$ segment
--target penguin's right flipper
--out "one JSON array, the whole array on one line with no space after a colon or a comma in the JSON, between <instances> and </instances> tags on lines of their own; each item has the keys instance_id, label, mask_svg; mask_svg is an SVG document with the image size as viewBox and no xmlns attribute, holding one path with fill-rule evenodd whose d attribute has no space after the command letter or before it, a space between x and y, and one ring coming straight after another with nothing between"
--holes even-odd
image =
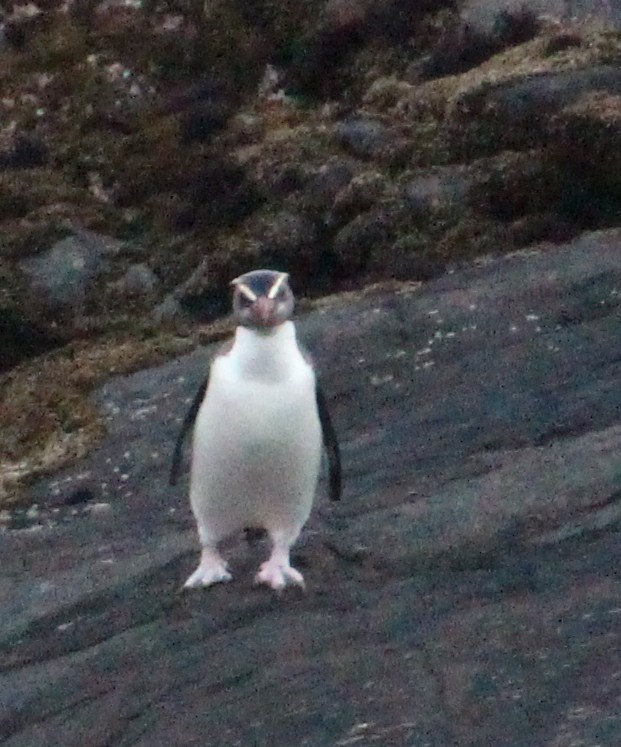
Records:
<instances>
[{"instance_id":1,"label":"penguin's right flipper","mask_svg":"<svg viewBox=\"0 0 621 747\"><path fill-rule=\"evenodd\" d=\"M178 435L174 449L169 477L169 484L172 486L176 485L179 475L181 467L183 447L186 435L193 426L206 392L209 381L209 373L201 384L197 392L185 417Z\"/></svg>"},{"instance_id":2,"label":"penguin's right flipper","mask_svg":"<svg viewBox=\"0 0 621 747\"><path fill-rule=\"evenodd\" d=\"M318 411L322 432L322 439L328 457L329 473L329 493L331 501L339 501L341 497L342 479L340 450L337 436L331 420L326 400L318 379L316 379L316 399Z\"/></svg>"}]
</instances>

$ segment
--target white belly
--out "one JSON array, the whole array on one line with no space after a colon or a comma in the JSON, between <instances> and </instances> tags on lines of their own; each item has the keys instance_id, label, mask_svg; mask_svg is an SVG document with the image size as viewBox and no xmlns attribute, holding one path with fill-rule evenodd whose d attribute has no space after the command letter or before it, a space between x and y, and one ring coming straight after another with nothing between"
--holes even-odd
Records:
<instances>
[{"instance_id":1,"label":"white belly","mask_svg":"<svg viewBox=\"0 0 621 747\"><path fill-rule=\"evenodd\" d=\"M301 528L310 513L320 464L321 434L316 404L314 374L301 357L284 381L253 380L240 375L234 362L225 357L214 363L207 393L198 415L195 429L191 477L191 503L199 525L215 539L219 540L248 526L263 527L270 530Z\"/></svg>"}]
</instances>

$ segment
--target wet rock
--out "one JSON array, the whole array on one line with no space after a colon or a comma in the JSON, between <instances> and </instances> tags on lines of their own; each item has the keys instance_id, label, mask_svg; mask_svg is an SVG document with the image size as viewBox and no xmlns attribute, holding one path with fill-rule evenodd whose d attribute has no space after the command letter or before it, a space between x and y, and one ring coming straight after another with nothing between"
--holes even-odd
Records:
<instances>
[{"instance_id":1,"label":"wet rock","mask_svg":"<svg viewBox=\"0 0 621 747\"><path fill-rule=\"evenodd\" d=\"M95 396L110 430L98 449L75 466L32 486L29 498L36 511L12 523L1 517L0 736L9 747L43 744L82 745L86 729L93 747L130 743L140 745L211 743L281 745L306 744L564 745L572 742L615 747L620 743L621 585L619 578L621 406L620 233L616 230L586 235L569 244L474 262L421 286L409 283L334 300L298 321L299 335L315 356L342 446L346 492L340 505L327 505L322 481L315 510L295 550L295 561L305 572L307 595L274 597L250 583L267 547L235 542L227 552L235 579L222 587L182 594L179 587L198 558L198 541L185 489L171 493L167 480L171 442L215 348L200 349L166 365L110 380ZM95 485L109 511L82 511L72 519L55 525L48 503L55 489L64 495Z\"/></svg>"}]
</instances>

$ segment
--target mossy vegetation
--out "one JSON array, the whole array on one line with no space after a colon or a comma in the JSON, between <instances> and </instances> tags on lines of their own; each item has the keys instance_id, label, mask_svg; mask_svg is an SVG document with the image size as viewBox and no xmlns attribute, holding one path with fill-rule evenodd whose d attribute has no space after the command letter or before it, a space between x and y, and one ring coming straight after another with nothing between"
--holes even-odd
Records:
<instances>
[{"instance_id":1,"label":"mossy vegetation","mask_svg":"<svg viewBox=\"0 0 621 747\"><path fill-rule=\"evenodd\" d=\"M148 330L129 339L124 335L109 335L95 343L83 341L74 343L22 364L0 377L0 502L10 505L20 500L20 488L43 472L60 468L69 461L83 455L102 433L103 425L88 394L110 375L127 374L146 366L153 365L190 350L199 340L203 343L221 338L228 327L221 323L186 336L170 333L153 333Z\"/></svg>"}]
</instances>

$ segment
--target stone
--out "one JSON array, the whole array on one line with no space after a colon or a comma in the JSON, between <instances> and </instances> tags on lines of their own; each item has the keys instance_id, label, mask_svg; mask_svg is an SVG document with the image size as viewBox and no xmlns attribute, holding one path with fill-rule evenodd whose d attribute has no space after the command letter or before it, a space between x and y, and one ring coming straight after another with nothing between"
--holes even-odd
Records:
<instances>
[{"instance_id":1,"label":"stone","mask_svg":"<svg viewBox=\"0 0 621 747\"><path fill-rule=\"evenodd\" d=\"M616 0L603 0L602 2L590 0L467 0L459 6L461 17L479 31L490 33L493 29L501 13L516 14L526 11L558 22L580 19L586 19L618 27L621 23L621 4Z\"/></svg>"},{"instance_id":2,"label":"stone","mask_svg":"<svg viewBox=\"0 0 621 747\"><path fill-rule=\"evenodd\" d=\"M108 260L118 254L121 246L119 242L88 231L82 231L63 239L41 254L22 260L19 266L29 279L32 297L49 306L61 310L74 309L86 303L88 292L97 278L105 272Z\"/></svg>"},{"instance_id":3,"label":"stone","mask_svg":"<svg viewBox=\"0 0 621 747\"><path fill-rule=\"evenodd\" d=\"M139 263L130 266L122 278L118 282L116 286L117 291L128 296L150 296L155 292L159 284L159 280L153 271L145 263Z\"/></svg>"},{"instance_id":4,"label":"stone","mask_svg":"<svg viewBox=\"0 0 621 747\"><path fill-rule=\"evenodd\" d=\"M378 121L362 117L352 117L339 124L337 129L337 133L341 143L353 155L364 158L372 158L378 156L387 145L389 137L387 128Z\"/></svg>"},{"instance_id":5,"label":"stone","mask_svg":"<svg viewBox=\"0 0 621 747\"><path fill-rule=\"evenodd\" d=\"M49 150L46 144L34 134L23 134L15 138L10 148L0 153L0 169L10 169L33 168L45 165L49 160Z\"/></svg>"},{"instance_id":6,"label":"stone","mask_svg":"<svg viewBox=\"0 0 621 747\"><path fill-rule=\"evenodd\" d=\"M173 293L166 295L163 301L158 304L153 311L153 316L156 322L166 324L183 317L184 313L180 303Z\"/></svg>"},{"instance_id":7,"label":"stone","mask_svg":"<svg viewBox=\"0 0 621 747\"><path fill-rule=\"evenodd\" d=\"M181 594L180 587L196 559L198 544L184 482L172 493L166 481L170 454L179 423L215 349L212 345L158 367L111 379L94 395L110 431L90 456L30 487L27 505L37 505L37 516L2 517L0 552L0 738L9 747L43 744L82 745L86 731L93 746L183 744L240 744L325 746L342 744L536 745L597 744L614 747L620 743L621 583L617 561L621 515L619 362L621 354L621 231L589 233L568 244L481 259L421 285L406 283L333 298L299 320L299 335L314 356L342 446L345 491L341 504L328 505L322 480L315 509L295 551L295 561L305 572L307 595L274 597L250 583L267 547L234 542L228 552L234 577L226 587ZM51 492L64 484L69 494L106 485L90 509L53 521Z\"/></svg>"},{"instance_id":8,"label":"stone","mask_svg":"<svg viewBox=\"0 0 621 747\"><path fill-rule=\"evenodd\" d=\"M388 248L394 235L394 223L390 216L381 209L364 212L357 216L337 232L334 238L333 245L334 253L340 269L346 275L350 275L365 271L372 253L380 253Z\"/></svg>"},{"instance_id":9,"label":"stone","mask_svg":"<svg viewBox=\"0 0 621 747\"><path fill-rule=\"evenodd\" d=\"M403 197L405 204L413 217L424 220L428 219L431 214L442 211L455 213L464 209L468 205L472 184L472 179L464 167L441 167L415 175L404 184L403 191Z\"/></svg>"}]
</instances>

